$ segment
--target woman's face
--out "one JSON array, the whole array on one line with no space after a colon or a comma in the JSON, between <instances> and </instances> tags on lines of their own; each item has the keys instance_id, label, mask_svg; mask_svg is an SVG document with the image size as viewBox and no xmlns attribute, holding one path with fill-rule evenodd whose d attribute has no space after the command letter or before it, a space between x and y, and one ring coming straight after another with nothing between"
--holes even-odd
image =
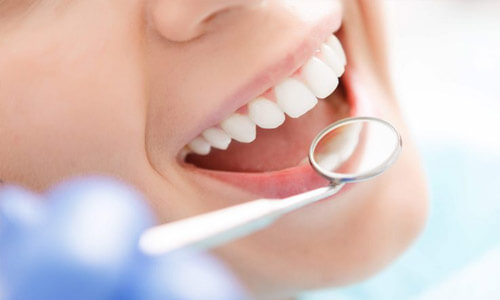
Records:
<instances>
[{"instance_id":1,"label":"woman's face","mask_svg":"<svg viewBox=\"0 0 500 300\"><path fill-rule=\"evenodd\" d=\"M371 274L395 258L417 234L425 219L426 193L415 149L408 136L390 86L380 25L379 5L369 0L128 0L0 0L0 179L7 183L19 184L41 191L68 177L101 174L120 178L139 188L147 196L161 223L264 197L282 197L325 184L307 168L297 166L305 157L308 144L319 129L340 118L355 115L374 115L390 121L403 133L405 147L401 158L390 171L374 180L356 185L339 195L285 217L271 228L215 250L255 296L261 298L287 297L303 290L349 283ZM336 86L331 74L341 72L341 52L332 44L324 44L332 33L339 37L346 51L348 64L340 85L332 95L314 105L316 100L311 94L324 97ZM275 127L283 121L282 109L296 118L287 117L283 125L276 129L257 129L256 140L248 144L253 138L256 122L263 127ZM226 151L213 148L209 156L192 154L208 151L207 140L222 149L228 143L228 134L234 138ZM248 103L263 96L267 101Z\"/></svg>"}]
</instances>

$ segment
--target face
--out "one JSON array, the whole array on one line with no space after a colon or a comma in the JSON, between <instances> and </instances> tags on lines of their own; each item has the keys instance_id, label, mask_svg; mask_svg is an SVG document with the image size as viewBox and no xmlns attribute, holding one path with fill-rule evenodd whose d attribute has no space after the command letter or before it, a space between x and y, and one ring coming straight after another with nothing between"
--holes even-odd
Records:
<instances>
[{"instance_id":1,"label":"face","mask_svg":"<svg viewBox=\"0 0 500 300\"><path fill-rule=\"evenodd\" d=\"M332 198L284 217L271 228L217 249L214 253L226 262L256 298L271 299L286 298L306 289L340 285L362 279L380 269L404 250L419 231L425 219L426 193L415 149L408 135L392 91L387 70L379 7L376 1L299 0L71 0L0 0L0 178L6 183L19 184L41 191L68 177L97 174L118 177L137 187L146 195L160 222L166 222L265 197L279 198L314 188L325 183L301 162L314 135L329 123L346 116L373 115L390 121L401 131L405 144L403 153L396 165L375 180L358 184ZM332 34L339 38L347 57L345 72L342 52Z\"/></svg>"}]
</instances>

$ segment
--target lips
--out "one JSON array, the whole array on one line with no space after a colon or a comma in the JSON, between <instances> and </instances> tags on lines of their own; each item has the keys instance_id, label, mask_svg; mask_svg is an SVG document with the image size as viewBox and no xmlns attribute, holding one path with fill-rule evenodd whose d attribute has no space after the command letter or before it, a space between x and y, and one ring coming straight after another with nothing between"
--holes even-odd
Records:
<instances>
[{"instance_id":1,"label":"lips","mask_svg":"<svg viewBox=\"0 0 500 300\"><path fill-rule=\"evenodd\" d=\"M235 111L221 118L217 124L204 129L185 147L183 166L189 171L199 175L212 177L260 196L279 198L306 191L328 183L313 171L306 159L309 146L315 135L326 126L342 118L357 115L359 102L351 91L353 86L350 82L351 74L341 42L334 35L328 34L304 62L262 94L246 103ZM340 83L339 78L345 71L346 75Z\"/></svg>"},{"instance_id":2,"label":"lips","mask_svg":"<svg viewBox=\"0 0 500 300\"><path fill-rule=\"evenodd\" d=\"M285 115L291 118L299 118L314 108L318 103L318 99L323 99L331 95L339 85L339 78L345 72L346 57L339 40L333 35L327 38L315 52L313 56L291 76L284 79L275 86L225 118L217 125L204 130L201 134L190 142L187 146L187 152L205 156L210 153L212 147L221 150L226 150L232 140L242 143L252 143L256 138L257 127L265 129L274 129L282 125L285 121Z\"/></svg>"},{"instance_id":3,"label":"lips","mask_svg":"<svg viewBox=\"0 0 500 300\"><path fill-rule=\"evenodd\" d=\"M257 139L251 144L233 142L228 150L222 151L215 149L209 155L203 156L191 154L187 156L184 166L187 170L202 176L207 176L228 184L238 187L259 197L272 198L283 198L324 186L329 182L317 174L307 162L307 155L311 142L317 134L328 125L343 118L371 114L371 108L366 104L365 99L357 97L359 92L355 90L356 86L349 83L352 75L348 69L339 89L332 95L319 103L315 109L297 119L288 119L282 127L271 131L257 129Z\"/></svg>"}]
</instances>

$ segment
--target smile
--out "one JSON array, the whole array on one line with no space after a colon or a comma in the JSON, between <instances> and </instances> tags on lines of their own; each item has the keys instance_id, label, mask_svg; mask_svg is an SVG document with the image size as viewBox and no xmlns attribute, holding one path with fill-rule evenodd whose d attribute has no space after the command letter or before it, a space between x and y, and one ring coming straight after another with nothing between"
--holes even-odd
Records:
<instances>
[{"instance_id":1,"label":"smile","mask_svg":"<svg viewBox=\"0 0 500 300\"><path fill-rule=\"evenodd\" d=\"M280 83L235 112L215 126L204 130L202 134L191 141L187 146L188 153L192 153L200 155L208 155L212 147L221 150L227 150L232 140L242 143L252 143L256 138L257 127L264 129L276 129L285 122L285 114L291 118L299 118L314 108L317 104L319 99L324 99L332 94L339 85L339 79L345 71L346 57L341 44L337 37L332 35L325 41L312 57L291 76L285 79Z\"/></svg>"},{"instance_id":2,"label":"smile","mask_svg":"<svg viewBox=\"0 0 500 300\"><path fill-rule=\"evenodd\" d=\"M314 46L308 45L309 54L304 54L299 63L280 79L276 78L275 84L256 97L251 98L231 112L219 116L219 119L203 129L185 146L181 153L181 164L189 171L202 176L207 176L263 197L281 198L313 189L324 185L328 182L317 174L308 163L307 155L310 144L316 134L326 126L340 119L370 112L364 107L360 107L354 84L350 79L353 75L348 62L349 55L344 50L342 39L337 38L338 34L323 29L324 38L318 38ZM329 22L335 26L334 32L340 28L340 22Z\"/></svg>"}]
</instances>

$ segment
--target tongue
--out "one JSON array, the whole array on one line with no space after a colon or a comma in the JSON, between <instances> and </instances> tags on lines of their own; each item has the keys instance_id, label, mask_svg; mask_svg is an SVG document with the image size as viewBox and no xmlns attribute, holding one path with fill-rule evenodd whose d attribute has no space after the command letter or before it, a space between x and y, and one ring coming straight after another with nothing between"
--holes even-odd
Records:
<instances>
[{"instance_id":1,"label":"tongue","mask_svg":"<svg viewBox=\"0 0 500 300\"><path fill-rule=\"evenodd\" d=\"M244 144L233 141L228 149L224 151L213 149L208 156L189 155L186 160L200 168L215 170L237 172L263 172L280 170L295 166L301 163L307 156L310 144L316 135L325 127L336 120L349 116L349 107L342 98L334 96L330 97L338 99L321 100L316 107L305 115L297 119L292 119L288 118L284 124L279 128L270 130L258 129L256 140L249 144Z\"/></svg>"}]
</instances>

